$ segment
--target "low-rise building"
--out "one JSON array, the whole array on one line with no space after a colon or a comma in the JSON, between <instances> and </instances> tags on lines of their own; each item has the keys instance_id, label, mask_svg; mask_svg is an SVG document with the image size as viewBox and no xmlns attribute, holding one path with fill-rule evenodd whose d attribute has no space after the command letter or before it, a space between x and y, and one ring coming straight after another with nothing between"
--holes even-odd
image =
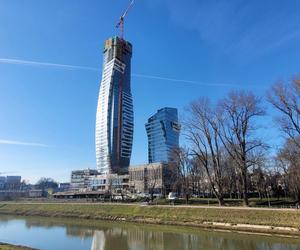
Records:
<instances>
[{"instance_id":1,"label":"low-rise building","mask_svg":"<svg viewBox=\"0 0 300 250\"><path fill-rule=\"evenodd\" d=\"M107 174L101 174L103 175L91 176L90 178L89 187L93 190L108 190L115 189L113 190L119 189L124 190L128 190L129 186L129 175L108 174Z\"/></svg>"},{"instance_id":2,"label":"low-rise building","mask_svg":"<svg viewBox=\"0 0 300 250\"><path fill-rule=\"evenodd\" d=\"M64 183L60 183L59 186L59 191L62 192L67 191L71 188L71 184L68 182Z\"/></svg>"},{"instance_id":3,"label":"low-rise building","mask_svg":"<svg viewBox=\"0 0 300 250\"><path fill-rule=\"evenodd\" d=\"M6 178L5 189L8 190L20 190L21 184L21 176L7 176Z\"/></svg>"},{"instance_id":4,"label":"low-rise building","mask_svg":"<svg viewBox=\"0 0 300 250\"><path fill-rule=\"evenodd\" d=\"M7 177L1 176L0 177L0 190L3 190L5 188L6 178Z\"/></svg>"},{"instance_id":5,"label":"low-rise building","mask_svg":"<svg viewBox=\"0 0 300 250\"><path fill-rule=\"evenodd\" d=\"M15 200L26 197L28 193L26 191L14 190L3 190L1 191L0 192L0 201L5 200Z\"/></svg>"},{"instance_id":6,"label":"low-rise building","mask_svg":"<svg viewBox=\"0 0 300 250\"><path fill-rule=\"evenodd\" d=\"M41 198L43 195L43 190L34 189L32 190L28 190L28 198Z\"/></svg>"},{"instance_id":7,"label":"low-rise building","mask_svg":"<svg viewBox=\"0 0 300 250\"><path fill-rule=\"evenodd\" d=\"M77 192L81 193L88 192L98 192L111 193L115 195L119 193L130 196L130 193L138 194L167 195L172 190L176 177L176 169L174 164L160 163L152 163L148 164L144 164L129 167L129 174L120 175L118 174L101 174L96 170L91 169L72 171L71 177L70 192Z\"/></svg>"},{"instance_id":8,"label":"low-rise building","mask_svg":"<svg viewBox=\"0 0 300 250\"><path fill-rule=\"evenodd\" d=\"M151 164L146 164L134 166L129 166L129 186L131 191L135 193L141 193L146 194L153 193L159 195L165 195L172 190L172 183L174 183L175 174L175 170L174 166L169 164L163 163L149 163Z\"/></svg>"},{"instance_id":9,"label":"low-rise building","mask_svg":"<svg viewBox=\"0 0 300 250\"><path fill-rule=\"evenodd\" d=\"M98 171L93 169L86 169L84 170L78 170L72 171L71 176L71 189L73 190L77 190L86 189L89 187L90 179L92 176L96 176L98 173Z\"/></svg>"}]
</instances>

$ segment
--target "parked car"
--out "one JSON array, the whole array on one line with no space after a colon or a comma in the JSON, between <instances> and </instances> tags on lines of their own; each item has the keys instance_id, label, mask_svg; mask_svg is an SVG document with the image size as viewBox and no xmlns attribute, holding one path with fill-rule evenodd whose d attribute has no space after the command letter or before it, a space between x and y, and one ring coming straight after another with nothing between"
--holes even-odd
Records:
<instances>
[{"instance_id":1,"label":"parked car","mask_svg":"<svg viewBox=\"0 0 300 250\"><path fill-rule=\"evenodd\" d=\"M168 195L167 200L174 201L177 199L178 199L177 194L173 192L170 192Z\"/></svg>"}]
</instances>

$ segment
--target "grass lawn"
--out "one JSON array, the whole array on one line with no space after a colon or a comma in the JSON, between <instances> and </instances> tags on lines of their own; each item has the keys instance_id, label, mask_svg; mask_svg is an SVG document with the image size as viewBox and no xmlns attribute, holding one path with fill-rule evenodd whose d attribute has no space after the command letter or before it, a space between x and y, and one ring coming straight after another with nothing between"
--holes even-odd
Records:
<instances>
[{"instance_id":1,"label":"grass lawn","mask_svg":"<svg viewBox=\"0 0 300 250\"><path fill-rule=\"evenodd\" d=\"M128 221L143 221L161 224L172 224L189 223L195 225L200 225L204 222L216 222L236 224L248 224L272 226L291 227L300 228L300 211L294 210L285 210L247 209L237 209L212 207L208 208L200 207L186 207L176 206L172 207L154 206L129 205L121 204L77 204L71 203L61 204L46 204L0 203L0 214L33 215L52 217L73 217L91 219L125 220Z\"/></svg>"},{"instance_id":2,"label":"grass lawn","mask_svg":"<svg viewBox=\"0 0 300 250\"><path fill-rule=\"evenodd\" d=\"M0 250L32 250L34 249L20 246L9 245L11 244L0 243Z\"/></svg>"}]
</instances>

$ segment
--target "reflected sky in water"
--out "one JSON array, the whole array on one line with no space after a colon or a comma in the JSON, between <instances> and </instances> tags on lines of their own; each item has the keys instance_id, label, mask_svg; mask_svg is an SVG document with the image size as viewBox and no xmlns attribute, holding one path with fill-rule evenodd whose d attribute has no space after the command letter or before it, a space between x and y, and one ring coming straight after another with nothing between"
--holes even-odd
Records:
<instances>
[{"instance_id":1,"label":"reflected sky in water","mask_svg":"<svg viewBox=\"0 0 300 250\"><path fill-rule=\"evenodd\" d=\"M96 225L89 225L91 222L72 219L55 219L31 217L26 218L6 216L0 216L0 242L6 242L25 245L41 249L50 250L70 249L75 250L80 249L103 250L180 250L200 249L249 250L300 250L300 240L283 238L276 236L263 236L234 233L202 231L198 229L158 226L153 226L119 223L100 222Z\"/></svg>"}]
</instances>

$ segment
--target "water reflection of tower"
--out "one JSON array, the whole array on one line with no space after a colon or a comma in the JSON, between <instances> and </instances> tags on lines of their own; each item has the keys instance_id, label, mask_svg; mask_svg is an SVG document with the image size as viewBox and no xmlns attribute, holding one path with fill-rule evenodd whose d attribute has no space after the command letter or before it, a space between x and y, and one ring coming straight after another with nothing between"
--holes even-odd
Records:
<instances>
[{"instance_id":1,"label":"water reflection of tower","mask_svg":"<svg viewBox=\"0 0 300 250\"><path fill-rule=\"evenodd\" d=\"M117 228L111 228L101 231L96 230L94 233L91 250L100 250L123 249L139 249L144 250L148 249L155 250L160 250L164 249L163 232L158 232L141 230L139 227L133 228L121 228L115 227Z\"/></svg>"},{"instance_id":2,"label":"water reflection of tower","mask_svg":"<svg viewBox=\"0 0 300 250\"><path fill-rule=\"evenodd\" d=\"M82 228L74 226L75 227L70 226L72 227L66 227L66 234L67 236L81 238L79 239L83 240L87 238L93 237L93 230L89 229Z\"/></svg>"},{"instance_id":3,"label":"water reflection of tower","mask_svg":"<svg viewBox=\"0 0 300 250\"><path fill-rule=\"evenodd\" d=\"M91 250L104 250L105 244L105 235L104 231L100 231L96 230L94 233L92 244Z\"/></svg>"},{"instance_id":4,"label":"water reflection of tower","mask_svg":"<svg viewBox=\"0 0 300 250\"><path fill-rule=\"evenodd\" d=\"M142 230L139 228L136 228L132 229L128 229L128 244L130 247L130 249L143 249L160 250L164 249L163 232L159 232Z\"/></svg>"},{"instance_id":5,"label":"water reflection of tower","mask_svg":"<svg viewBox=\"0 0 300 250\"><path fill-rule=\"evenodd\" d=\"M120 249L129 250L127 232L127 230L120 228L109 228L109 229L101 231L95 230L91 250L103 250Z\"/></svg>"},{"instance_id":6,"label":"water reflection of tower","mask_svg":"<svg viewBox=\"0 0 300 250\"><path fill-rule=\"evenodd\" d=\"M217 240L204 233L201 234L201 236L187 233L180 233L156 230L154 229L148 230L139 226L133 227L117 227L107 228L101 231L99 230L94 231L94 233L91 250L108 250L121 249L127 250L131 249L146 250L162 250L166 249L179 250L198 249L200 245L205 247L202 249L229 249L227 242L223 242L221 238ZM205 239L203 244L203 239Z\"/></svg>"}]
</instances>

